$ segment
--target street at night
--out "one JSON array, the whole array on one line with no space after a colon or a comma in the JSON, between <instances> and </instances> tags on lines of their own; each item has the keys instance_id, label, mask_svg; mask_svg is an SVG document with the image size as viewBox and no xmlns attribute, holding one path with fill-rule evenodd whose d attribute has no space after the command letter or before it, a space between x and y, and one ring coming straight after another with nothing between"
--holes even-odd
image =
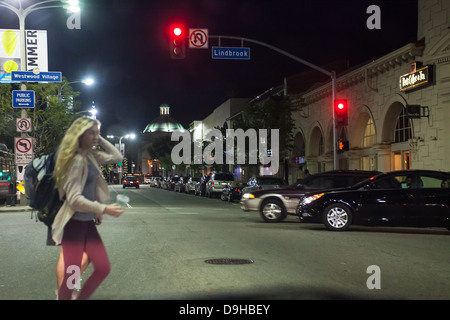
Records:
<instances>
[{"instance_id":1,"label":"street at night","mask_svg":"<svg viewBox=\"0 0 450 320\"><path fill-rule=\"evenodd\" d=\"M450 89L450 0L266 0L174 0L170 1L118 0L0 0L0 300L21 304L27 301L81 300L110 301L140 301L148 316L167 319L227 318L246 319L250 316L281 319L282 312L291 318L307 315L306 310L337 317L355 310L342 304L317 309L308 303L312 300L370 300L450 300ZM390 315L391 308L365 308L374 318L373 311ZM131 308L124 311L134 317L138 312Z\"/></svg>"},{"instance_id":2,"label":"street at night","mask_svg":"<svg viewBox=\"0 0 450 320\"><path fill-rule=\"evenodd\" d=\"M153 300L192 299L279 299L283 300L306 299L450 299L450 259L447 252L449 231L438 228L416 228L352 227L348 232L329 232L320 224L302 224L293 215L281 223L264 223L257 212L243 212L237 202L233 203L143 186L138 189L124 189L119 185L110 186L112 198L125 192L131 199L129 207L120 218L106 217L99 229L111 261L111 272L91 299L149 299ZM54 271L60 248L45 246L46 226L30 218L30 212L0 212L0 234L3 245L0 249L0 299L55 299L56 280ZM379 267L379 279L375 279L372 265ZM369 290L371 284L380 285ZM91 265L85 273L92 270Z\"/></svg>"}]
</instances>

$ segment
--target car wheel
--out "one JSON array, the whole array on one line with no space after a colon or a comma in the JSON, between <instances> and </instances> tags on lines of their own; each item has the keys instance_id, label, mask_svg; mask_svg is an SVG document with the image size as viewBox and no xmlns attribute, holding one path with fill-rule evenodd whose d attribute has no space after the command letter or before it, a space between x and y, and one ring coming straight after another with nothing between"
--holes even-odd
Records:
<instances>
[{"instance_id":1,"label":"car wheel","mask_svg":"<svg viewBox=\"0 0 450 320\"><path fill-rule=\"evenodd\" d=\"M323 216L324 223L327 229L333 231L343 231L348 230L351 224L352 220L352 215L350 210L346 205L336 203L328 206L325 210Z\"/></svg>"},{"instance_id":2,"label":"car wheel","mask_svg":"<svg viewBox=\"0 0 450 320\"><path fill-rule=\"evenodd\" d=\"M226 198L224 194L223 193L220 195L220 199L223 201L226 201Z\"/></svg>"},{"instance_id":3,"label":"car wheel","mask_svg":"<svg viewBox=\"0 0 450 320\"><path fill-rule=\"evenodd\" d=\"M287 216L285 207L284 206L279 199L267 199L265 200L264 200L261 206L260 212L262 219L266 222L278 222L284 220Z\"/></svg>"},{"instance_id":4,"label":"car wheel","mask_svg":"<svg viewBox=\"0 0 450 320\"><path fill-rule=\"evenodd\" d=\"M139 189L140 188L139 184L137 187L136 185L136 189Z\"/></svg>"},{"instance_id":5,"label":"car wheel","mask_svg":"<svg viewBox=\"0 0 450 320\"><path fill-rule=\"evenodd\" d=\"M123 186L123 190L124 189L127 187Z\"/></svg>"}]
</instances>

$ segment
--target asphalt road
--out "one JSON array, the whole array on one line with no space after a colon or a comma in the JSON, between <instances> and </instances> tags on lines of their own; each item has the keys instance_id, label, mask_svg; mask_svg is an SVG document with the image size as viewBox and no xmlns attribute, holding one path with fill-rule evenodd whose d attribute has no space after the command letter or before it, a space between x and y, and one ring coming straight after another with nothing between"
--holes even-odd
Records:
<instances>
[{"instance_id":1,"label":"asphalt road","mask_svg":"<svg viewBox=\"0 0 450 320\"><path fill-rule=\"evenodd\" d=\"M299 223L294 216L281 223L270 224L262 221L257 212L243 212L238 204L151 188L142 184L140 189L123 189L119 186L110 186L112 197L125 192L131 199L130 206L120 218L107 217L99 228L111 261L112 271L91 299L284 299L450 299L450 232L444 229L386 228L353 227L347 232L329 232L321 225ZM56 286L54 270L60 247L45 246L46 230L45 225L30 218L30 212L0 212L0 299L55 299L54 291ZM226 262L250 262L245 264L213 264L204 262L212 259L227 259L213 261ZM93 270L89 267L83 279Z\"/></svg>"}]
</instances>

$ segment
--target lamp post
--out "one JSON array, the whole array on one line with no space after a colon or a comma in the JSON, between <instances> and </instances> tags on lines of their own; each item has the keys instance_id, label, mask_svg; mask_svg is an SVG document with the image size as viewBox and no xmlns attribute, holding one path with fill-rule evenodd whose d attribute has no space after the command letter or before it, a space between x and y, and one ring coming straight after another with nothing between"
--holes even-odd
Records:
<instances>
[{"instance_id":1,"label":"lamp post","mask_svg":"<svg viewBox=\"0 0 450 320\"><path fill-rule=\"evenodd\" d=\"M21 70L26 72L26 60L25 27L25 19L31 12L42 9L57 8L65 8L72 12L77 12L80 10L77 0L47 0L36 3L29 6L24 9L22 5L22 0L17 0L18 4L18 8L5 1L0 1L0 6L8 9L12 11L16 14L19 19L19 27L21 39L20 43L21 55ZM54 2L58 2L61 4L55 4L51 5L51 3L56 3Z\"/></svg>"},{"instance_id":2,"label":"lamp post","mask_svg":"<svg viewBox=\"0 0 450 320\"><path fill-rule=\"evenodd\" d=\"M106 137L111 139L114 138L119 138L119 150L123 157L124 155L122 148L122 140L123 138L128 139L133 139L136 137L135 134L131 133L123 136L118 137L118 136L109 135ZM119 172L119 185L122 181L122 169L124 168L121 168ZM120 167L123 167L121 164Z\"/></svg>"},{"instance_id":3,"label":"lamp post","mask_svg":"<svg viewBox=\"0 0 450 320\"><path fill-rule=\"evenodd\" d=\"M77 80L68 82L64 82L59 88L58 91L58 101L61 102L62 100L62 92L64 88L68 85L76 83L82 83L88 86L90 86L94 84L95 83L94 79L90 78L88 78L81 80Z\"/></svg>"}]
</instances>

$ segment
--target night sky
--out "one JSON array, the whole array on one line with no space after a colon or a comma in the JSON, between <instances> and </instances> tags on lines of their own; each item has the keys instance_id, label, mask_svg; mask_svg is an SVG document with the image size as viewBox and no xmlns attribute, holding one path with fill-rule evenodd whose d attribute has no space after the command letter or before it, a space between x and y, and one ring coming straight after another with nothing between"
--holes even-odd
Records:
<instances>
[{"instance_id":1,"label":"night sky","mask_svg":"<svg viewBox=\"0 0 450 320\"><path fill-rule=\"evenodd\" d=\"M217 60L211 58L211 46L217 46L217 39L209 39L209 49L187 49L186 58L181 60L171 60L169 52L169 26L173 23L182 23L188 28L207 28L210 35L224 35L250 38L270 44L312 63L321 66L337 61L346 61L350 67L375 59L416 40L417 36L417 0L372 1L360 0L299 0L291 1L239 0L185 0L181 1L163 0L82 0L81 30L68 30L66 26L67 13L62 9L44 9L31 13L26 19L26 29L48 30L49 71L60 71L70 81L79 80L91 75L96 81L95 86L86 87L81 84L73 85L74 89L81 92L82 109L89 109L93 100L99 111L98 117L108 134L122 134L130 131L141 132L148 123L159 115L159 105L170 104L170 114L186 127L194 120L201 120L229 98L251 98L275 86L282 84L284 78L308 70L305 66L267 48L244 42L244 46L251 48L251 61ZM381 30L369 30L365 24L370 15L366 11L370 5L378 5L381 10ZM15 15L0 7L0 28L18 28L18 20ZM222 46L241 47L241 42L233 40L222 40Z\"/></svg>"}]
</instances>

